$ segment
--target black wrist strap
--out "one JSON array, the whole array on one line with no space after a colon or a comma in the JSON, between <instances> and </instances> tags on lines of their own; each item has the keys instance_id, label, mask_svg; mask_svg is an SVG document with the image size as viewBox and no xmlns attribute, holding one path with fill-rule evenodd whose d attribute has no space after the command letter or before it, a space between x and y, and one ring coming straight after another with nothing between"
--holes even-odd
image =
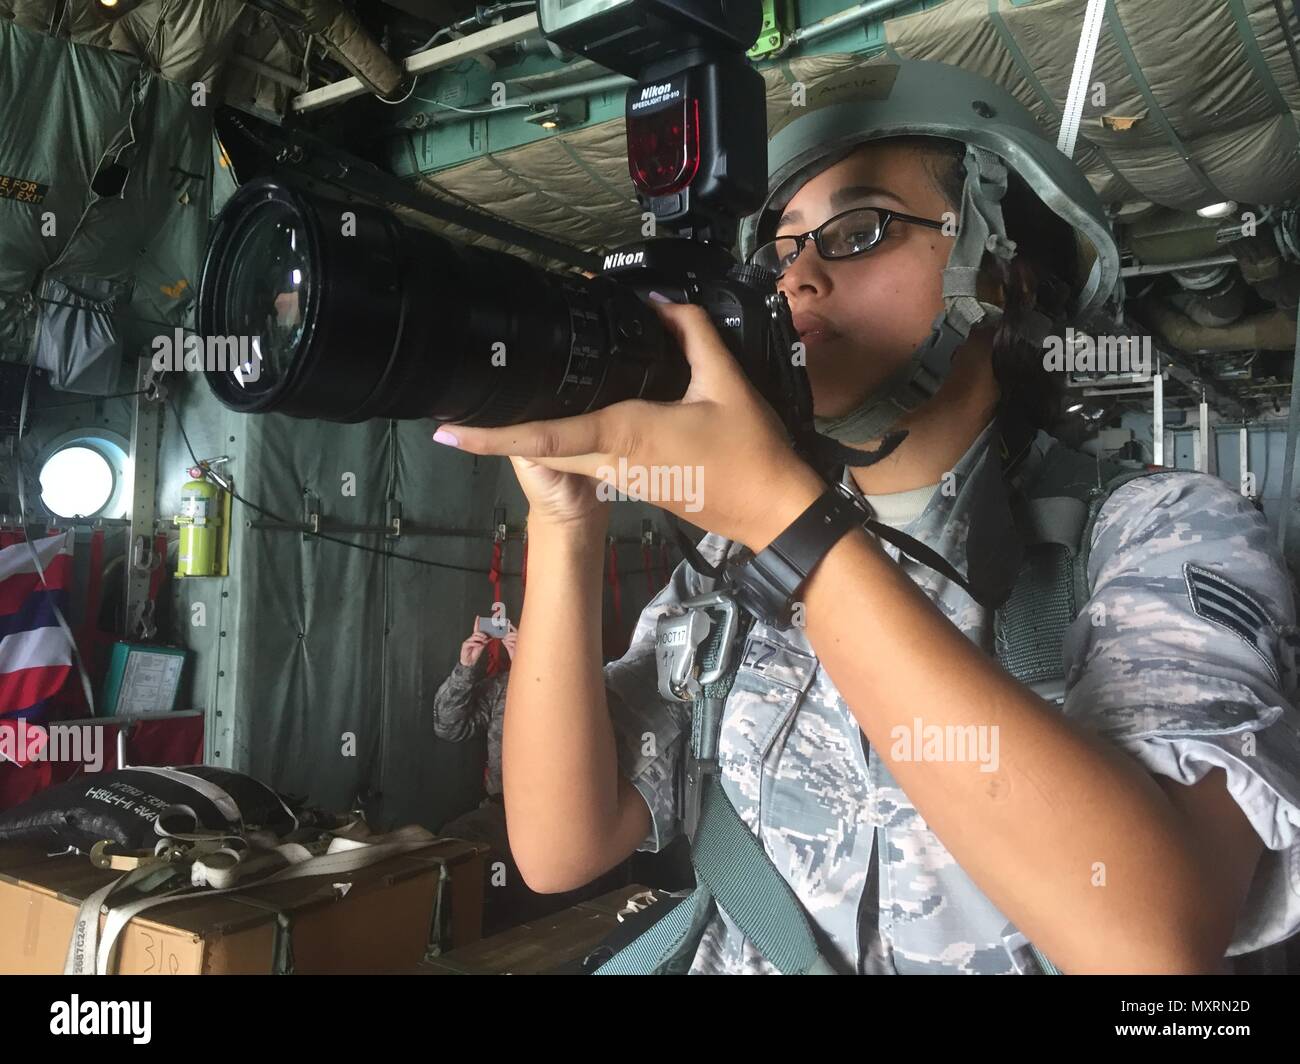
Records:
<instances>
[{"instance_id":1,"label":"black wrist strap","mask_svg":"<svg viewBox=\"0 0 1300 1064\"><path fill-rule=\"evenodd\" d=\"M800 584L805 580L834 544L853 527L861 527L869 518L869 511L841 486L837 485L829 488L757 556L774 568L783 567L798 574Z\"/></svg>"},{"instance_id":2,"label":"black wrist strap","mask_svg":"<svg viewBox=\"0 0 1300 1064\"><path fill-rule=\"evenodd\" d=\"M988 606L955 567L936 551L918 540L871 517L869 507L844 486L837 484L825 492L764 550L741 565L734 565L727 570L729 582L735 587L738 604L764 622L787 628L799 594L816 567L836 543L854 527L870 530L914 561L930 568L958 585L978 603Z\"/></svg>"},{"instance_id":3,"label":"black wrist strap","mask_svg":"<svg viewBox=\"0 0 1300 1064\"><path fill-rule=\"evenodd\" d=\"M936 571L962 588L979 604L988 607L989 603L984 602L967 581L943 556L915 538L874 519L869 519L864 526L884 540L898 548L902 553L916 562Z\"/></svg>"},{"instance_id":4,"label":"black wrist strap","mask_svg":"<svg viewBox=\"0 0 1300 1064\"><path fill-rule=\"evenodd\" d=\"M828 489L763 550L743 564L728 569L728 579L735 589L737 603L765 623L787 627L799 591L815 568L835 544L851 529L863 526L869 518L870 509L841 484Z\"/></svg>"}]
</instances>

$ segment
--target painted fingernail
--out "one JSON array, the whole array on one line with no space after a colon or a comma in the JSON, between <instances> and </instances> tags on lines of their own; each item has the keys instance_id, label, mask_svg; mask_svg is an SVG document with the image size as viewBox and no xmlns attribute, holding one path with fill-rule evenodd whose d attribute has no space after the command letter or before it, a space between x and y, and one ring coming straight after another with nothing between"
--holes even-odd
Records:
<instances>
[{"instance_id":1,"label":"painted fingernail","mask_svg":"<svg viewBox=\"0 0 1300 1064\"><path fill-rule=\"evenodd\" d=\"M649 298L654 301L660 303L669 303L674 302L670 299L657 291L653 291L649 293Z\"/></svg>"},{"instance_id":2,"label":"painted fingernail","mask_svg":"<svg viewBox=\"0 0 1300 1064\"><path fill-rule=\"evenodd\" d=\"M436 442L454 447L459 447L459 440L455 435L443 429L439 429L431 438Z\"/></svg>"}]
</instances>

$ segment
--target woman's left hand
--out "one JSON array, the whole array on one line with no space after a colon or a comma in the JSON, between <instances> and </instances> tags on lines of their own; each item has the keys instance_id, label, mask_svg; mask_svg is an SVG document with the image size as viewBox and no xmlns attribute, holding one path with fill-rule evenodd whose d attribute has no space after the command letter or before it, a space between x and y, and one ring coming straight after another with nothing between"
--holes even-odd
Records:
<instances>
[{"instance_id":1,"label":"woman's left hand","mask_svg":"<svg viewBox=\"0 0 1300 1064\"><path fill-rule=\"evenodd\" d=\"M583 474L639 500L651 502L710 532L760 551L822 493L826 484L794 452L781 421L743 373L703 308L696 305L654 302L667 331L684 352L692 371L689 386L680 401L664 403L632 399L580 416L490 429L456 425L443 428L434 438L475 454L522 456L554 470Z\"/></svg>"}]
</instances>

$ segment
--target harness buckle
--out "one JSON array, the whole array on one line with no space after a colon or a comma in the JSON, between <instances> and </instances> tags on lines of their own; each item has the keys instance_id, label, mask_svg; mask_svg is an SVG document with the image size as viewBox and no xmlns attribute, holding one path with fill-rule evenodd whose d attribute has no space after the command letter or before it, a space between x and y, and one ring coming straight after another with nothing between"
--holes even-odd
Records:
<instances>
[{"instance_id":1,"label":"harness buckle","mask_svg":"<svg viewBox=\"0 0 1300 1064\"><path fill-rule=\"evenodd\" d=\"M656 627L656 666L659 692L665 699L681 702L693 702L699 693L699 683L697 678L696 655L699 647L707 637L714 623L702 609L689 611L666 613L658 619Z\"/></svg>"},{"instance_id":2,"label":"harness buckle","mask_svg":"<svg viewBox=\"0 0 1300 1064\"><path fill-rule=\"evenodd\" d=\"M738 610L731 592L712 591L686 600L659 618L656 627L656 661L658 685L661 696L673 701L695 702L704 696L703 688L724 676L730 666L738 623ZM721 612L721 630L717 635L718 644L713 664L708 669L700 669L697 660L700 648L714 632L717 621L707 613L709 609Z\"/></svg>"},{"instance_id":3,"label":"harness buckle","mask_svg":"<svg viewBox=\"0 0 1300 1064\"><path fill-rule=\"evenodd\" d=\"M702 618L703 636L690 645L688 669L684 682L678 689L689 695L694 705L691 740L684 759L682 806L684 832L693 841L699 822L704 791L709 776L716 776L720 770L718 752L723 708L726 692L714 686L731 674L736 638L740 624L740 611L732 591L715 590L691 598L682 603L685 618ZM697 660L702 645L708 668L701 668ZM674 617L665 627L668 632L677 631L673 624ZM722 613L719 619L710 618L708 611ZM688 644L694 632L686 637Z\"/></svg>"}]
</instances>

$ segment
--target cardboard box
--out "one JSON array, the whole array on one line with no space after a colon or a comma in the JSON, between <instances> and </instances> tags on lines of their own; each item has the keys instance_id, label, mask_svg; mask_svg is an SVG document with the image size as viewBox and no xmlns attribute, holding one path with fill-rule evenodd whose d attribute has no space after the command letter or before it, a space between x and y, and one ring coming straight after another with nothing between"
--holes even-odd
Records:
<instances>
[{"instance_id":1,"label":"cardboard box","mask_svg":"<svg viewBox=\"0 0 1300 1064\"><path fill-rule=\"evenodd\" d=\"M418 974L442 975L527 974L544 974L570 962L579 961L618 927L617 915L629 898L648 889L639 885L628 885L544 918L528 922L506 931L422 962L417 969Z\"/></svg>"},{"instance_id":2,"label":"cardboard box","mask_svg":"<svg viewBox=\"0 0 1300 1064\"><path fill-rule=\"evenodd\" d=\"M210 898L194 897L166 903L135 917L120 936L117 971L122 974L267 974L276 971L276 956L284 956L287 934L294 972L301 974L370 973L412 969L423 959L432 933L453 949L480 938L486 845L444 838L426 847L350 873L302 878ZM84 855L47 857L42 847L0 842L0 974L61 974L78 907L84 898L123 873L94 868ZM433 928L436 906L441 929Z\"/></svg>"}]
</instances>

